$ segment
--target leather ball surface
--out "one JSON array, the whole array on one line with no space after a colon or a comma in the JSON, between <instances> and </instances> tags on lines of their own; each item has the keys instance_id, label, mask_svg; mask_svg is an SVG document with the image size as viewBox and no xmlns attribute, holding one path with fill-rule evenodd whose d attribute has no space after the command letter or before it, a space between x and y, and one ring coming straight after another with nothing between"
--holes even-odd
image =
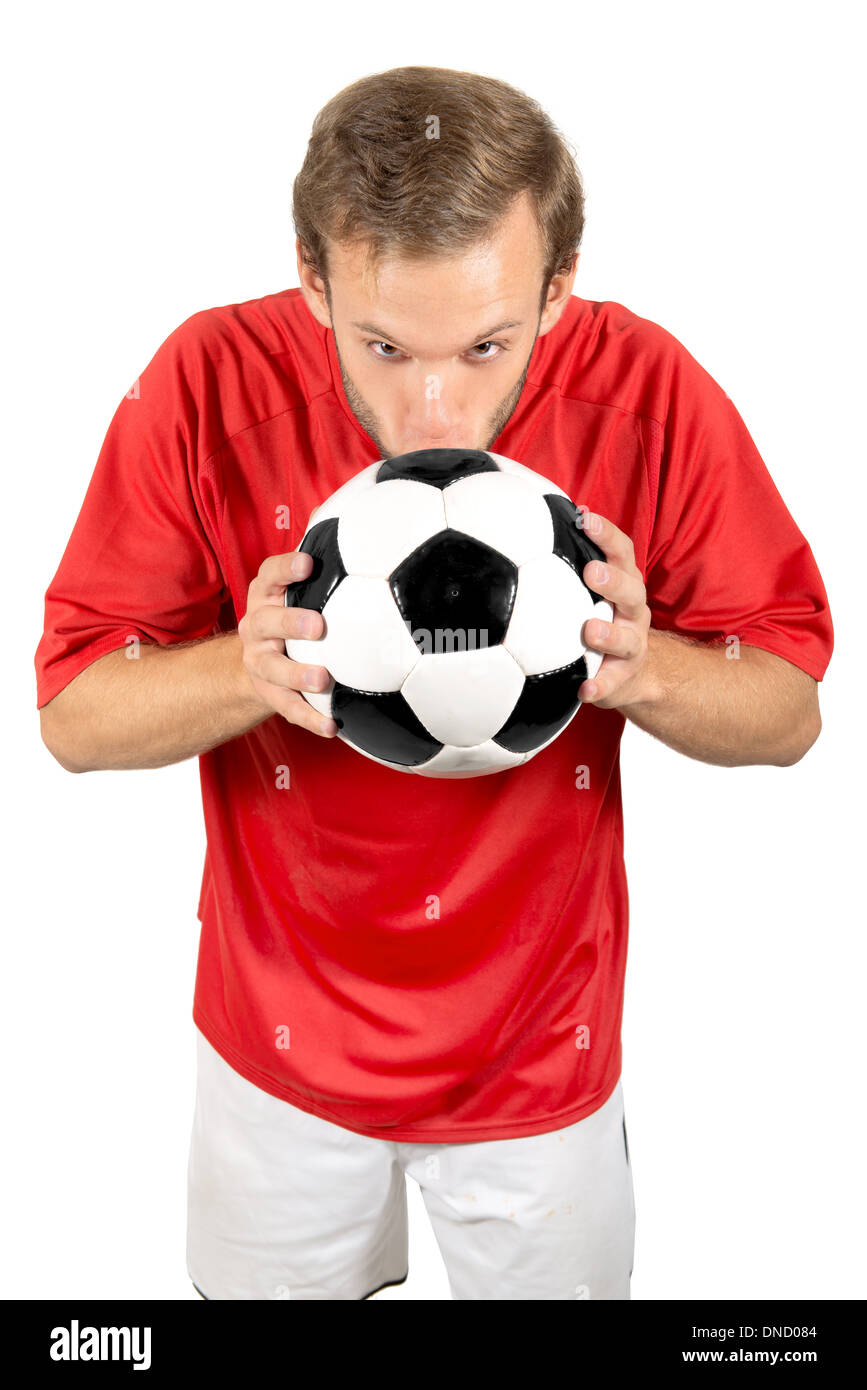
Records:
<instances>
[{"instance_id":1,"label":"leather ball surface","mask_svg":"<svg viewBox=\"0 0 867 1390\"><path fill-rule=\"evenodd\" d=\"M591 616L612 620L612 605L586 585L581 575L588 561L605 556L583 531L580 512L558 485L509 458L481 451L432 448L370 464L313 511L299 549L314 556L311 577L286 586L285 604L320 611L326 627L321 639L287 639L287 656L304 663L324 666L333 677L325 693L303 693L313 707L336 720L340 738L362 754L399 772L446 778L479 776L521 766L555 739L579 711L578 687L597 672L603 656L582 646L582 627Z\"/></svg>"}]
</instances>

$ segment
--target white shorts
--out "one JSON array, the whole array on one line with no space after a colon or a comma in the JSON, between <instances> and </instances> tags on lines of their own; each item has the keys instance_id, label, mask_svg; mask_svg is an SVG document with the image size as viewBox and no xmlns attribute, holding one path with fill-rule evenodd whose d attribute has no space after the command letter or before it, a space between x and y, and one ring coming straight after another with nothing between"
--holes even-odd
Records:
<instances>
[{"instance_id":1,"label":"white shorts","mask_svg":"<svg viewBox=\"0 0 867 1390\"><path fill-rule=\"evenodd\" d=\"M283 1299L314 1300L363 1300L387 1285L402 1283L408 1275L407 1174L419 1184L455 1299L629 1300L634 1244L635 1214L621 1084L596 1112L567 1127L532 1136L502 1140L438 1144L390 1141L361 1135L313 1115L257 1087L230 1067L197 1029L198 1076L188 1175L187 1269L196 1289L207 1300Z\"/></svg>"}]
</instances>

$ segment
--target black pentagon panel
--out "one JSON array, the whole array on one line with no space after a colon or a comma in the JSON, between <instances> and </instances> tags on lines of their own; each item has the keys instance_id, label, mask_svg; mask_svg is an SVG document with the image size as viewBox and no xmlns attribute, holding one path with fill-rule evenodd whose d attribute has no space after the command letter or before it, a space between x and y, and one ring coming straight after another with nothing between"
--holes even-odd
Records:
<instances>
[{"instance_id":1,"label":"black pentagon panel","mask_svg":"<svg viewBox=\"0 0 867 1390\"><path fill-rule=\"evenodd\" d=\"M487 452L444 448L413 451L384 461L377 472L376 483L397 479L408 479L427 483L442 490L453 483L477 473L500 471L498 466Z\"/></svg>"},{"instance_id":2,"label":"black pentagon panel","mask_svg":"<svg viewBox=\"0 0 867 1390\"><path fill-rule=\"evenodd\" d=\"M467 645L476 649L502 643L513 609L518 579L518 568L497 550L457 530L444 529L416 548L391 574L389 583L400 613L416 643L424 642L424 635L449 632L463 634Z\"/></svg>"},{"instance_id":3,"label":"black pentagon panel","mask_svg":"<svg viewBox=\"0 0 867 1390\"><path fill-rule=\"evenodd\" d=\"M580 705L578 690L588 675L585 658L581 657L574 663L555 671L527 677L522 693L508 719L492 740L512 753L531 753L556 735Z\"/></svg>"},{"instance_id":4,"label":"black pentagon panel","mask_svg":"<svg viewBox=\"0 0 867 1390\"><path fill-rule=\"evenodd\" d=\"M332 715L340 731L353 743L374 757L406 767L413 767L425 762L441 750L443 745L433 737L419 720L401 692L374 693L357 690L338 683L334 687L332 695Z\"/></svg>"},{"instance_id":5,"label":"black pentagon panel","mask_svg":"<svg viewBox=\"0 0 867 1390\"><path fill-rule=\"evenodd\" d=\"M548 506L554 529L553 553L563 559L575 571L594 601L601 601L604 597L591 589L583 579L583 568L592 560L605 561L605 554L588 536L580 524L580 513L577 507L567 498L554 494L547 494L544 499Z\"/></svg>"},{"instance_id":6,"label":"black pentagon panel","mask_svg":"<svg viewBox=\"0 0 867 1390\"><path fill-rule=\"evenodd\" d=\"M314 525L302 540L299 550L312 555L314 563L309 577L286 586L285 606L311 609L321 613L328 599L346 575L337 540L338 518L330 518Z\"/></svg>"}]
</instances>

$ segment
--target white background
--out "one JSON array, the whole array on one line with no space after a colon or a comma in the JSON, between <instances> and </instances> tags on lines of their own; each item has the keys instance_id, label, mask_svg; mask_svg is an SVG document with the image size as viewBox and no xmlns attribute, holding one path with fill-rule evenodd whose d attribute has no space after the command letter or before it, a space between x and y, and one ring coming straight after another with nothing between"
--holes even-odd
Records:
<instances>
[{"instance_id":1,"label":"white background","mask_svg":"<svg viewBox=\"0 0 867 1390\"><path fill-rule=\"evenodd\" d=\"M3 295L7 765L2 994L4 1101L2 1296L196 1299L184 1263L186 1163L194 1092L192 1001L204 837L196 760L159 771L67 775L40 742L32 658L42 627L42 601L77 514L108 423L121 397L170 331L193 312L296 284L289 195L317 109L359 76L411 62L474 70L509 81L539 99L575 147L587 190L587 226L575 293L619 302L673 332L732 397L817 560L830 595L837 649L820 692L824 733L798 766L715 769L678 755L630 725L621 745L632 931L626 989L623 1083L638 1210L633 1298L864 1298L864 1129L863 687L864 319L861 58L855 3L539 4L519 9L438 2L437 6L125 3L19 6L6 31ZM380 1299L449 1299L448 1279L412 1183L410 1281Z\"/></svg>"}]
</instances>

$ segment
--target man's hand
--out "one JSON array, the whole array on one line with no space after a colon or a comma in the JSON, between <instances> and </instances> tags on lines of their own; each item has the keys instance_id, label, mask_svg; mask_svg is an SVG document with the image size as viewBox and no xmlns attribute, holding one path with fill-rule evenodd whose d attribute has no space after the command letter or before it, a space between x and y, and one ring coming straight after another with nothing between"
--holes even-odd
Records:
<instances>
[{"instance_id":1,"label":"man's hand","mask_svg":"<svg viewBox=\"0 0 867 1390\"><path fill-rule=\"evenodd\" d=\"M581 701L606 709L623 708L646 698L648 682L648 634L651 623L644 582L636 565L632 540L611 522L581 506L585 531L604 552L607 564L591 561L584 567L583 577L588 586L611 603L614 614L612 624L595 618L584 623L582 639L585 646L603 653L604 658L595 677L582 683L578 693Z\"/></svg>"},{"instance_id":2,"label":"man's hand","mask_svg":"<svg viewBox=\"0 0 867 1390\"><path fill-rule=\"evenodd\" d=\"M287 583L309 577L314 559L304 551L266 557L249 587L246 613L239 623L238 631L242 644L243 666L258 696L291 723L297 724L325 737L334 737L338 731L335 721L320 714L302 698L300 691L323 692L332 678L324 667L297 662L286 656L285 638L319 638L325 629L323 617L314 610L285 606L284 596Z\"/></svg>"},{"instance_id":3,"label":"man's hand","mask_svg":"<svg viewBox=\"0 0 867 1390\"><path fill-rule=\"evenodd\" d=\"M705 762L725 766L761 764L789 766L801 759L817 738L821 728L816 679L783 658L743 642L736 661L717 644L652 628L644 583L637 568L631 539L605 518L594 516L581 506L586 531L605 554L608 578L600 577L598 561L588 562L582 573L587 584L611 603L614 616L610 627L600 619L588 619L583 628L584 645L604 654L597 676L579 686L580 701L623 711L630 721L679 752Z\"/></svg>"}]
</instances>

